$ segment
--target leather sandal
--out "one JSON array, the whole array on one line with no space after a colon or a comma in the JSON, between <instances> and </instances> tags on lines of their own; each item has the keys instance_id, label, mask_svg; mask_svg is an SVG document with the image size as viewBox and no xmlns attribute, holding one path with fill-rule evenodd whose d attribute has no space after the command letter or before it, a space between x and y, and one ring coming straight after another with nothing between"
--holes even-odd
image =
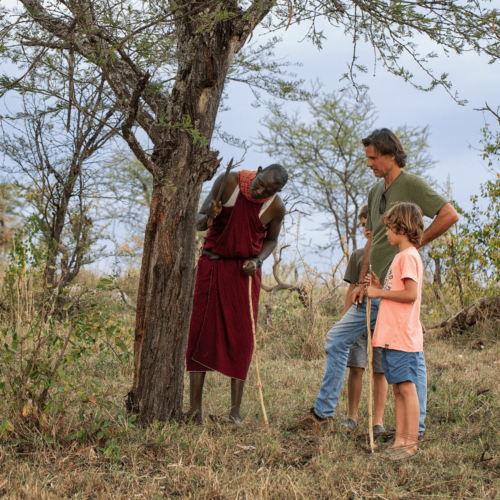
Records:
<instances>
[{"instance_id":1,"label":"leather sandal","mask_svg":"<svg viewBox=\"0 0 500 500\"><path fill-rule=\"evenodd\" d=\"M241 418L240 417L236 418L230 415L229 415L228 419L228 423L232 425L234 425L238 427L243 427L243 422Z\"/></svg>"}]
</instances>

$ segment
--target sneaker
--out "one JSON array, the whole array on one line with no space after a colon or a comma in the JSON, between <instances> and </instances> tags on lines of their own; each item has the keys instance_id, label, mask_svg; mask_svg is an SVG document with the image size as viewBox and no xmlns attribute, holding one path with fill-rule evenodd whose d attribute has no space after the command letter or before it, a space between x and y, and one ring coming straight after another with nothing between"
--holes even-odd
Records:
<instances>
[{"instance_id":1,"label":"sneaker","mask_svg":"<svg viewBox=\"0 0 500 500\"><path fill-rule=\"evenodd\" d=\"M333 417L322 419L316 415L313 407L309 413L301 417L291 420L291 429L315 430L324 429L328 428L328 424L333 420Z\"/></svg>"},{"instance_id":2,"label":"sneaker","mask_svg":"<svg viewBox=\"0 0 500 500\"><path fill-rule=\"evenodd\" d=\"M346 428L350 431L354 431L356 429L357 425L357 424L353 419L349 418L348 418L342 422L341 425L341 426Z\"/></svg>"},{"instance_id":3,"label":"sneaker","mask_svg":"<svg viewBox=\"0 0 500 500\"><path fill-rule=\"evenodd\" d=\"M373 433L376 434L382 433L386 432L386 430L382 425L376 424L378 425L373 426Z\"/></svg>"}]
</instances>

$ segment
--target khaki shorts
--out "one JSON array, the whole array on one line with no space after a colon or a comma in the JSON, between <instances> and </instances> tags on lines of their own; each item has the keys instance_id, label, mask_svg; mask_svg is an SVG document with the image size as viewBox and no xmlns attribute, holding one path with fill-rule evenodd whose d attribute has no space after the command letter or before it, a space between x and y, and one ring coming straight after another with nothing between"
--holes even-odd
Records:
<instances>
[{"instance_id":1,"label":"khaki shorts","mask_svg":"<svg viewBox=\"0 0 500 500\"><path fill-rule=\"evenodd\" d=\"M351 347L349 353L347 364L347 367L356 367L365 369L367 366L367 344L368 340L367 333L365 330L365 333L359 337ZM381 350L376 348L373 351L373 369L374 373L384 373L381 361Z\"/></svg>"}]
</instances>

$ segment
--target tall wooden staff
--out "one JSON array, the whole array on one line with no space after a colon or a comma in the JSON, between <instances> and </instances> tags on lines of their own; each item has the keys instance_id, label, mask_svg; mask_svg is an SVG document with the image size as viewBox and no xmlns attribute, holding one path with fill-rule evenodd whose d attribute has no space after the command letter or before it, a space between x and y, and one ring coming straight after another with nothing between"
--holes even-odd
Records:
<instances>
[{"instance_id":1,"label":"tall wooden staff","mask_svg":"<svg viewBox=\"0 0 500 500\"><path fill-rule=\"evenodd\" d=\"M252 276L249 276L249 299L251 319L253 335L254 343L254 355L256 371L257 379L257 385L259 392L259 396L264 418L266 426L269 427L266 410L265 408L262 390L262 385L260 377L259 367L258 365L257 348L256 329L253 312L252 295Z\"/></svg>"},{"instance_id":2,"label":"tall wooden staff","mask_svg":"<svg viewBox=\"0 0 500 500\"><path fill-rule=\"evenodd\" d=\"M373 454L374 452L373 420L373 351L372 347L371 326L371 300L367 295L367 318L368 340L368 352L369 374L369 407L368 411L369 415L369 430L370 446ZM372 267L370 264L370 287L372 283Z\"/></svg>"}]
</instances>

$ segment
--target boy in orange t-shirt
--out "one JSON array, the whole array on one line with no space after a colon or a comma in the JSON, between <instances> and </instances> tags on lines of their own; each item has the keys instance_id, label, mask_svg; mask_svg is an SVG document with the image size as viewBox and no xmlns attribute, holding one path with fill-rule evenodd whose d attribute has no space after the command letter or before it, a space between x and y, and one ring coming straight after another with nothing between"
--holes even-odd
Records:
<instances>
[{"instance_id":1,"label":"boy in orange t-shirt","mask_svg":"<svg viewBox=\"0 0 500 500\"><path fill-rule=\"evenodd\" d=\"M394 445L386 450L392 460L404 460L413 457L418 450L419 404L416 388L419 354L423 349L423 332L420 320L420 308L423 277L423 268L422 261L416 246L420 244L424 229L422 213L418 205L408 202L400 202L385 214L382 221L387 228L387 237L391 246L399 246L399 252L392 262L382 287L376 275L372 273L372 286L367 287L368 298L381 298L378 316L373 338L373 348L382 348L381 355L382 364L388 383L393 385L396 402L396 439Z\"/></svg>"}]
</instances>

